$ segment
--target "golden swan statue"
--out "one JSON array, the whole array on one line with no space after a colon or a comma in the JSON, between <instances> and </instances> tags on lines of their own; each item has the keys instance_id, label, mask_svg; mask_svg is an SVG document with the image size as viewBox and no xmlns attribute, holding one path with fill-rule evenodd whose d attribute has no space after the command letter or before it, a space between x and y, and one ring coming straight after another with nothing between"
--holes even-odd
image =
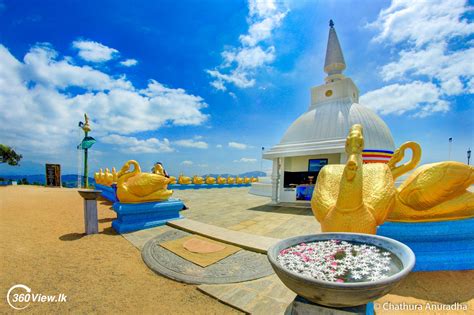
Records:
<instances>
[{"instance_id":1,"label":"golden swan statue","mask_svg":"<svg viewBox=\"0 0 474 315\"><path fill-rule=\"evenodd\" d=\"M97 184L100 184L100 172L95 172L94 175L94 179Z\"/></svg>"},{"instance_id":2,"label":"golden swan statue","mask_svg":"<svg viewBox=\"0 0 474 315\"><path fill-rule=\"evenodd\" d=\"M252 181L251 180L249 177L245 176L244 179L244 183L246 184L248 184Z\"/></svg>"},{"instance_id":3,"label":"golden swan statue","mask_svg":"<svg viewBox=\"0 0 474 315\"><path fill-rule=\"evenodd\" d=\"M181 175L183 174L179 175L178 180L178 184L185 185L190 184L191 182L191 178L183 175Z\"/></svg>"},{"instance_id":4,"label":"golden swan statue","mask_svg":"<svg viewBox=\"0 0 474 315\"><path fill-rule=\"evenodd\" d=\"M172 176L167 176L167 175L162 164L160 162L156 162L152 169L152 173L161 175L169 178L170 181L169 184L176 184L177 180L176 181L176 177Z\"/></svg>"},{"instance_id":5,"label":"golden swan statue","mask_svg":"<svg viewBox=\"0 0 474 315\"><path fill-rule=\"evenodd\" d=\"M175 176L171 176L169 177L170 181L169 184L176 184L177 182L177 180Z\"/></svg>"},{"instance_id":6,"label":"golden swan statue","mask_svg":"<svg viewBox=\"0 0 474 315\"><path fill-rule=\"evenodd\" d=\"M198 185L200 185L204 183L204 179L202 177L195 175L193 177L193 184Z\"/></svg>"},{"instance_id":7,"label":"golden swan statue","mask_svg":"<svg viewBox=\"0 0 474 315\"><path fill-rule=\"evenodd\" d=\"M383 223L393 206L395 199L395 189L391 169L384 163L363 164L362 153L364 146L363 129L361 125L357 124L352 126L346 140L345 149L348 156L346 165L327 165L320 171L311 202L313 213L320 223L323 232L352 232L372 234L376 233L377 226Z\"/></svg>"},{"instance_id":8,"label":"golden swan statue","mask_svg":"<svg viewBox=\"0 0 474 315\"><path fill-rule=\"evenodd\" d=\"M104 185L104 181L105 177L104 177L105 175L102 168L101 169L100 167L99 172L94 174L94 178L97 184L99 184Z\"/></svg>"},{"instance_id":9,"label":"golden swan statue","mask_svg":"<svg viewBox=\"0 0 474 315\"><path fill-rule=\"evenodd\" d=\"M107 169L106 167L104 175L103 184L106 186L111 186L113 182L113 175L110 171L108 167Z\"/></svg>"},{"instance_id":10,"label":"golden swan statue","mask_svg":"<svg viewBox=\"0 0 474 315\"><path fill-rule=\"evenodd\" d=\"M116 171L115 167L112 167L112 179L113 183L117 183L118 177L118 173Z\"/></svg>"},{"instance_id":11,"label":"golden swan statue","mask_svg":"<svg viewBox=\"0 0 474 315\"><path fill-rule=\"evenodd\" d=\"M227 182L226 178L222 177L219 175L217 178L217 184L222 185L227 183Z\"/></svg>"},{"instance_id":12,"label":"golden swan statue","mask_svg":"<svg viewBox=\"0 0 474 315\"><path fill-rule=\"evenodd\" d=\"M94 175L94 179L96 183L102 185L107 186L111 186L112 184L117 182L117 173L115 167L113 167L111 172L107 167L104 172L102 168L100 168L99 172L95 172Z\"/></svg>"},{"instance_id":13,"label":"golden swan statue","mask_svg":"<svg viewBox=\"0 0 474 315\"><path fill-rule=\"evenodd\" d=\"M252 176L250 180L252 182L258 182L258 178L256 178Z\"/></svg>"},{"instance_id":14,"label":"golden swan statue","mask_svg":"<svg viewBox=\"0 0 474 315\"><path fill-rule=\"evenodd\" d=\"M124 164L124 165L117 175L118 176L117 187L117 197L121 203L132 203L147 202L168 200L174 191L166 189L170 179L162 175L151 173L142 173L138 162L131 160ZM130 172L130 166L134 165L134 170Z\"/></svg>"},{"instance_id":15,"label":"golden swan statue","mask_svg":"<svg viewBox=\"0 0 474 315\"><path fill-rule=\"evenodd\" d=\"M242 178L238 176L235 178L236 185L237 184L243 184L243 178Z\"/></svg>"},{"instance_id":16,"label":"golden swan statue","mask_svg":"<svg viewBox=\"0 0 474 315\"><path fill-rule=\"evenodd\" d=\"M474 182L474 167L458 162L446 161L423 165L415 170L397 189L394 209L388 217L388 221L415 222L423 222L460 219L474 217L474 193L467 190ZM415 168L420 161L422 149L416 142L407 142L397 149L388 164L392 171L394 179ZM412 157L410 161L400 166L395 165L403 160L406 149L411 149Z\"/></svg>"},{"instance_id":17,"label":"golden swan statue","mask_svg":"<svg viewBox=\"0 0 474 315\"><path fill-rule=\"evenodd\" d=\"M211 185L216 184L216 178L209 176L207 176L205 180L206 184Z\"/></svg>"},{"instance_id":18,"label":"golden swan statue","mask_svg":"<svg viewBox=\"0 0 474 315\"><path fill-rule=\"evenodd\" d=\"M230 176L228 176L227 180L227 184L234 184L235 180L236 179Z\"/></svg>"}]
</instances>

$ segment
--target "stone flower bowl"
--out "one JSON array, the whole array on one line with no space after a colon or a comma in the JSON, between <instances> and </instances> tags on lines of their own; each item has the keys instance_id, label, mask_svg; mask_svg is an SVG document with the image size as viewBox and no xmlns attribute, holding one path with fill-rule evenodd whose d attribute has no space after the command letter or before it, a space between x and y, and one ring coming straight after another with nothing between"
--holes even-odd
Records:
<instances>
[{"instance_id":1,"label":"stone flower bowl","mask_svg":"<svg viewBox=\"0 0 474 315\"><path fill-rule=\"evenodd\" d=\"M324 233L309 235L298 236L282 240L270 247L267 253L267 257L275 272L282 282L291 290L310 301L318 304L333 307L348 307L362 305L379 298L390 292L403 278L407 276L414 266L415 262L415 256L412 250L404 244L389 238L375 235L337 232L339 233ZM399 272L381 280L363 282L345 283L330 282L308 277L286 269L277 262L277 258L281 250L294 246L303 242L306 243L317 241L326 241L331 239L375 245L389 251L399 258L403 266Z\"/></svg>"}]
</instances>

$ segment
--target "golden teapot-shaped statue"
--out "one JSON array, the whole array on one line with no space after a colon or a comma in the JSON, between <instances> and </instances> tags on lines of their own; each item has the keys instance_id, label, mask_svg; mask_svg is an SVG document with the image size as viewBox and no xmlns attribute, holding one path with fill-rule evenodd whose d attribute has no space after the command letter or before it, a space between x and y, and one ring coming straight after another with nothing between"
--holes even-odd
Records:
<instances>
[{"instance_id":1,"label":"golden teapot-shaped statue","mask_svg":"<svg viewBox=\"0 0 474 315\"><path fill-rule=\"evenodd\" d=\"M183 175L181 175L183 174L179 175L178 180L178 184L185 185L191 184L191 178Z\"/></svg>"},{"instance_id":2,"label":"golden teapot-shaped statue","mask_svg":"<svg viewBox=\"0 0 474 315\"><path fill-rule=\"evenodd\" d=\"M243 178L242 178L238 176L237 176L235 180L236 184L243 184L243 180L244 182Z\"/></svg>"},{"instance_id":3,"label":"golden teapot-shaped statue","mask_svg":"<svg viewBox=\"0 0 474 315\"><path fill-rule=\"evenodd\" d=\"M388 221L415 222L423 222L462 219L474 217L474 193L467 190L474 182L474 167L458 162L446 161L423 165L415 170L397 189L394 208L388 217ZM395 152L388 164L392 171L394 179L415 168L421 159L421 148L416 142L406 142ZM400 166L395 165L403 160L406 149L410 149L413 153L410 161Z\"/></svg>"},{"instance_id":4,"label":"golden teapot-shaped statue","mask_svg":"<svg viewBox=\"0 0 474 315\"><path fill-rule=\"evenodd\" d=\"M322 168L318 176L311 204L314 215L321 224L322 232L350 232L375 234L377 226L382 224L393 207L395 196L395 189L391 170L388 165L381 163L363 164L362 153L364 146L363 129L361 125L357 124L352 126L346 141L345 149L348 156L346 165L327 165Z\"/></svg>"},{"instance_id":5,"label":"golden teapot-shaped statue","mask_svg":"<svg viewBox=\"0 0 474 315\"><path fill-rule=\"evenodd\" d=\"M233 177L229 176L227 178L227 184L234 184L235 180Z\"/></svg>"},{"instance_id":6,"label":"golden teapot-shaped statue","mask_svg":"<svg viewBox=\"0 0 474 315\"><path fill-rule=\"evenodd\" d=\"M245 184L249 184L251 181L251 179L250 178L246 176L245 178L244 176L244 182Z\"/></svg>"},{"instance_id":7,"label":"golden teapot-shaped statue","mask_svg":"<svg viewBox=\"0 0 474 315\"><path fill-rule=\"evenodd\" d=\"M126 162L117 175L118 176L117 187L117 197L121 203L132 203L147 202L168 200L174 191L166 189L170 179L162 175L151 173L142 173L139 165L135 160L131 160ZM130 166L134 165L134 170L130 172Z\"/></svg>"},{"instance_id":8,"label":"golden teapot-shaped statue","mask_svg":"<svg viewBox=\"0 0 474 315\"><path fill-rule=\"evenodd\" d=\"M170 181L169 184L176 184L177 182L177 180L175 176L169 176Z\"/></svg>"},{"instance_id":9,"label":"golden teapot-shaped statue","mask_svg":"<svg viewBox=\"0 0 474 315\"><path fill-rule=\"evenodd\" d=\"M203 177L202 177L195 175L193 177L193 184L198 185L200 185L204 183L204 181Z\"/></svg>"},{"instance_id":10,"label":"golden teapot-shaped statue","mask_svg":"<svg viewBox=\"0 0 474 315\"><path fill-rule=\"evenodd\" d=\"M222 177L219 175L217 178L217 184L222 185L227 183L227 182L226 178Z\"/></svg>"},{"instance_id":11,"label":"golden teapot-shaped statue","mask_svg":"<svg viewBox=\"0 0 474 315\"><path fill-rule=\"evenodd\" d=\"M207 176L205 180L206 184L211 185L216 184L216 178L209 176Z\"/></svg>"}]
</instances>

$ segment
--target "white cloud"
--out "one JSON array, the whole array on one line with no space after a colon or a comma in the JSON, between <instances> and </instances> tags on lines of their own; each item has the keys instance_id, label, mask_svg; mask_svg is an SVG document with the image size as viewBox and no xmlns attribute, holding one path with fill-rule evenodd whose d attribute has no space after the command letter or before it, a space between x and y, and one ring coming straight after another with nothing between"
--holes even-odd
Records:
<instances>
[{"instance_id":1,"label":"white cloud","mask_svg":"<svg viewBox=\"0 0 474 315\"><path fill-rule=\"evenodd\" d=\"M170 144L169 139L165 138L161 141L156 138L152 138L140 140L134 137L129 137L112 134L101 138L102 142L116 145L122 148L121 150L122 152L145 153L166 153L174 151Z\"/></svg>"},{"instance_id":2,"label":"white cloud","mask_svg":"<svg viewBox=\"0 0 474 315\"><path fill-rule=\"evenodd\" d=\"M0 115L2 119L0 130L2 141L14 146L26 156L31 155L56 156L75 148L80 140L80 131L76 124L83 119L83 114L87 112L92 121L93 136L99 139L109 135L117 135L126 136L136 133L155 130L164 125L200 125L209 117L201 111L208 106L201 97L189 94L185 90L170 88L152 79L144 89L138 89L123 76L115 77L88 66L76 66L70 58L61 58L51 45L43 44L33 46L24 58L24 63L18 60L0 43ZM159 147L159 143L154 140L145 144L147 149ZM72 94L68 91L70 87L82 88L78 94Z\"/></svg>"},{"instance_id":3,"label":"white cloud","mask_svg":"<svg viewBox=\"0 0 474 315\"><path fill-rule=\"evenodd\" d=\"M423 117L436 112L447 112L449 109L449 103L440 99L440 90L433 84L429 82L424 82L416 81L408 84L393 84L367 93L360 97L361 103L383 114L396 114L400 115L409 112L416 111L415 116Z\"/></svg>"},{"instance_id":4,"label":"white cloud","mask_svg":"<svg viewBox=\"0 0 474 315\"><path fill-rule=\"evenodd\" d=\"M189 160L184 160L186 161L182 161L181 164L182 165L184 165L189 166L195 164L193 162Z\"/></svg>"},{"instance_id":5,"label":"white cloud","mask_svg":"<svg viewBox=\"0 0 474 315\"><path fill-rule=\"evenodd\" d=\"M223 63L215 69L205 71L214 79L209 83L217 90L225 91L228 84L232 84L240 88L246 88L254 86L256 82L254 78L257 70L274 61L275 57L275 47L266 43L271 37L274 29L278 28L288 11L282 11L276 4L275 0L249 0L249 13L248 20L249 26L248 33L239 36L240 46L229 48L222 52Z\"/></svg>"},{"instance_id":6,"label":"white cloud","mask_svg":"<svg viewBox=\"0 0 474 315\"><path fill-rule=\"evenodd\" d=\"M23 75L25 80L29 80L40 84L47 87L62 89L72 86L83 88L89 90L107 90L116 88L125 89L132 89L131 83L124 78L126 77L113 78L102 72L94 69L88 66L76 66L66 59L58 60L58 54L47 42L33 46L24 58L24 63L22 66L22 72L17 75ZM9 54L8 50L2 45L3 55Z\"/></svg>"},{"instance_id":7,"label":"white cloud","mask_svg":"<svg viewBox=\"0 0 474 315\"><path fill-rule=\"evenodd\" d=\"M118 54L118 50L108 47L100 43L94 41L82 40L77 40L72 43L73 47L79 50L78 55L83 59L87 61L94 62L103 62L108 61L114 58L114 56Z\"/></svg>"},{"instance_id":8,"label":"white cloud","mask_svg":"<svg viewBox=\"0 0 474 315\"><path fill-rule=\"evenodd\" d=\"M122 66L129 67L137 65L138 61L135 59L127 59L125 60L120 62L120 63Z\"/></svg>"},{"instance_id":9,"label":"white cloud","mask_svg":"<svg viewBox=\"0 0 474 315\"><path fill-rule=\"evenodd\" d=\"M463 38L474 33L474 24L462 17L470 10L464 0L444 1L440 0L426 1L393 0L390 7L381 11L376 21L368 25L378 30L378 34L373 38L377 42L383 42L394 46L397 53L396 60L382 66L380 72L382 79L390 84L374 91L370 91L361 97L361 101L384 114L401 114L406 112L422 117L436 113L449 111L450 105L447 98L465 93L472 93L472 81L474 77L474 48L470 47L468 42L454 50L449 44L454 38L461 43Z\"/></svg>"},{"instance_id":10,"label":"white cloud","mask_svg":"<svg viewBox=\"0 0 474 315\"><path fill-rule=\"evenodd\" d=\"M241 163L253 163L257 162L257 159L253 158L242 158L239 160L235 160L232 162Z\"/></svg>"},{"instance_id":11,"label":"white cloud","mask_svg":"<svg viewBox=\"0 0 474 315\"><path fill-rule=\"evenodd\" d=\"M435 42L443 42L447 38L452 38L456 36L465 36L474 33L474 25L466 19L461 17L470 9L466 5L466 0L452 0L448 1L440 0L421 0L417 1L405 0L393 0L390 7L381 11L376 21L369 25L376 28L381 32L373 39L377 41L382 42L388 41L395 44L408 42L418 47Z\"/></svg>"},{"instance_id":12,"label":"white cloud","mask_svg":"<svg viewBox=\"0 0 474 315\"><path fill-rule=\"evenodd\" d=\"M474 48L470 48L452 52L448 52L447 43L436 43L428 45L426 49L420 49L402 50L399 54L399 60L388 64L382 67L381 75L385 81L396 79L402 79L406 76L422 76L439 81L443 94L450 95L456 95L464 92L466 88L463 83L463 78L474 76Z\"/></svg>"},{"instance_id":13,"label":"white cloud","mask_svg":"<svg viewBox=\"0 0 474 315\"><path fill-rule=\"evenodd\" d=\"M252 147L246 144L235 142L229 142L228 145L228 147L237 149L242 150L244 150L249 148Z\"/></svg>"},{"instance_id":14,"label":"white cloud","mask_svg":"<svg viewBox=\"0 0 474 315\"><path fill-rule=\"evenodd\" d=\"M217 148L221 148L224 147L220 144L217 144L216 147Z\"/></svg>"},{"instance_id":15,"label":"white cloud","mask_svg":"<svg viewBox=\"0 0 474 315\"><path fill-rule=\"evenodd\" d=\"M198 164L197 166L201 168L206 168L210 165L206 164Z\"/></svg>"},{"instance_id":16,"label":"white cloud","mask_svg":"<svg viewBox=\"0 0 474 315\"><path fill-rule=\"evenodd\" d=\"M193 139L184 139L180 140L174 141L174 144L178 145L178 146L191 148L206 149L208 148L208 144L206 142L202 141L196 141Z\"/></svg>"}]
</instances>

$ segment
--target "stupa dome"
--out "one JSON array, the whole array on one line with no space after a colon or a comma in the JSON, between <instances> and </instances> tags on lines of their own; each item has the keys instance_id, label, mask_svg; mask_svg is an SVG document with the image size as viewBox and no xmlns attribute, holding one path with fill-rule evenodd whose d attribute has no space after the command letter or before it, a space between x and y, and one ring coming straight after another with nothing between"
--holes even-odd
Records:
<instances>
[{"instance_id":1,"label":"stupa dome","mask_svg":"<svg viewBox=\"0 0 474 315\"><path fill-rule=\"evenodd\" d=\"M363 125L364 143L364 161L371 162L383 161L387 162L394 150L394 142L390 130L383 120L374 112L359 103L359 90L351 79L344 76L343 71L346 67L341 47L339 43L333 22L331 20L330 25L324 70L328 75L325 79L325 84L311 88L311 104L306 112L293 122L287 130L279 143L268 151L264 153L263 157L269 159L283 157L317 155L336 153L345 154L345 140L352 125L359 124Z\"/></svg>"},{"instance_id":2,"label":"stupa dome","mask_svg":"<svg viewBox=\"0 0 474 315\"><path fill-rule=\"evenodd\" d=\"M355 124L362 124L364 133L365 147L373 149L385 149L389 150L394 148L394 142L389 129L383 120L370 110L362 105L356 103L352 103L350 99L345 100L337 100L323 104L317 106L302 115L295 121L289 127L281 140L280 145L314 142L315 141L345 140L351 126Z\"/></svg>"}]
</instances>

